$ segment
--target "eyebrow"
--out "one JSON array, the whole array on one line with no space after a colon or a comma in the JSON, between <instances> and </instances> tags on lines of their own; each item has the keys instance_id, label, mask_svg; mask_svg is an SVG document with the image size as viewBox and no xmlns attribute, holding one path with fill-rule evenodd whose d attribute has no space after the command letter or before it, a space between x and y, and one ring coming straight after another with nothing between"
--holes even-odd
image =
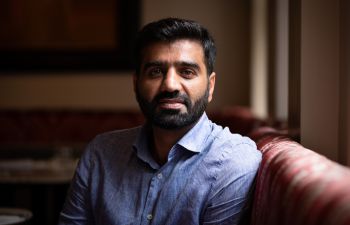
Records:
<instances>
[{"instance_id":1,"label":"eyebrow","mask_svg":"<svg viewBox=\"0 0 350 225\"><path fill-rule=\"evenodd\" d=\"M176 63L175 61L175 66L189 67L194 69L200 71L200 67L197 63L193 62L185 61L177 61ZM144 64L143 69L146 70L151 67L163 67L163 66L168 64L167 62L159 61L151 61Z\"/></svg>"},{"instance_id":2,"label":"eyebrow","mask_svg":"<svg viewBox=\"0 0 350 225\"><path fill-rule=\"evenodd\" d=\"M175 65L178 66L189 67L194 69L200 71L200 67L197 63L193 62L183 61L179 61L181 62L176 62Z\"/></svg>"},{"instance_id":3,"label":"eyebrow","mask_svg":"<svg viewBox=\"0 0 350 225\"><path fill-rule=\"evenodd\" d=\"M161 61L150 61L152 62L148 62L144 64L143 69L144 70L146 70L151 67L158 67L163 66L167 63L165 63Z\"/></svg>"}]
</instances>

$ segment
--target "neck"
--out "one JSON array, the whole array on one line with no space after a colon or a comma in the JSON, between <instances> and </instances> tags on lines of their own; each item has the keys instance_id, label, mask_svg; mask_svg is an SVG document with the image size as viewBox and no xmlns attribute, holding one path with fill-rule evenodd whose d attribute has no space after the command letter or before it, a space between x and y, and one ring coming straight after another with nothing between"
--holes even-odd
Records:
<instances>
[{"instance_id":1,"label":"neck","mask_svg":"<svg viewBox=\"0 0 350 225\"><path fill-rule=\"evenodd\" d=\"M153 126L152 128L153 134L153 140L154 148L153 155L156 161L161 165L165 164L167 162L168 156L169 153L172 147L185 135L195 124L188 126L180 129L172 130L163 129L158 127Z\"/></svg>"}]
</instances>

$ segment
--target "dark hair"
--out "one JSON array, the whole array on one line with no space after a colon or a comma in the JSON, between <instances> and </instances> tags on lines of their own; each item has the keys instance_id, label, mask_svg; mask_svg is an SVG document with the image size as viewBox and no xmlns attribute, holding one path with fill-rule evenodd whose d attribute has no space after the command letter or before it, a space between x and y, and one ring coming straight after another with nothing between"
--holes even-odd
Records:
<instances>
[{"instance_id":1,"label":"dark hair","mask_svg":"<svg viewBox=\"0 0 350 225\"><path fill-rule=\"evenodd\" d=\"M180 39L188 39L192 40L197 41L202 45L204 54L207 71L209 76L213 71L216 55L216 49L214 41L208 30L195 21L188 20L176 18L167 18L161 20L150 23L143 27L143 28L138 34L134 51L134 61L136 69L136 73L139 74L140 70L142 55L144 48L155 42L173 42Z\"/></svg>"}]
</instances>

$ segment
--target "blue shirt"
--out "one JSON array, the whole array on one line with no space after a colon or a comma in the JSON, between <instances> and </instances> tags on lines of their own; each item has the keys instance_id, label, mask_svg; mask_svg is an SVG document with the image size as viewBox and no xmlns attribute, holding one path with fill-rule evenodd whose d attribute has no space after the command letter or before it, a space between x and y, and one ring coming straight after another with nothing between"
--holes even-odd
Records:
<instances>
[{"instance_id":1,"label":"blue shirt","mask_svg":"<svg viewBox=\"0 0 350 225\"><path fill-rule=\"evenodd\" d=\"M161 166L152 157L148 141L149 134L146 126L125 130L109 132L98 136L89 144L79 163L64 207L61 213L59 224L102 224L107 225L146 224L164 225L227 224L236 224L249 197L251 188L261 159L261 153L257 150L254 142L248 138L230 132L228 128L224 128L212 123L204 113L199 122L174 145L169 154L167 163Z\"/></svg>"}]
</instances>

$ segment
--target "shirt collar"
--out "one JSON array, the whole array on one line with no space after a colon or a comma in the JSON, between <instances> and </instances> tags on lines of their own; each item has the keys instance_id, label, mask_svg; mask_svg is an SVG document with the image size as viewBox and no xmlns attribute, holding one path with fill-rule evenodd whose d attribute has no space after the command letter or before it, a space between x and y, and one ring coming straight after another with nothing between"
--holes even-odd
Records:
<instances>
[{"instance_id":1,"label":"shirt collar","mask_svg":"<svg viewBox=\"0 0 350 225\"><path fill-rule=\"evenodd\" d=\"M204 112L200 119L194 127L189 131L179 140L177 144L190 151L195 152L201 152L203 149L202 145L203 145L210 134L212 129L212 124L205 113Z\"/></svg>"},{"instance_id":2,"label":"shirt collar","mask_svg":"<svg viewBox=\"0 0 350 225\"><path fill-rule=\"evenodd\" d=\"M178 145L189 151L197 153L201 152L203 149L202 145L203 145L210 134L212 129L212 124L205 112L201 117L194 127L185 134L175 145ZM155 169L159 167L153 158L149 149L149 139L151 132L150 128L146 123L141 129L133 145L139 158L148 163Z\"/></svg>"},{"instance_id":3,"label":"shirt collar","mask_svg":"<svg viewBox=\"0 0 350 225\"><path fill-rule=\"evenodd\" d=\"M146 124L142 126L138 135L133 144L133 147L138 157L145 162L146 162L154 169L158 169L159 167L158 163L154 160L152 156L151 151L149 151L149 147L150 145L149 140L151 132L152 132L150 126L149 126Z\"/></svg>"}]
</instances>

